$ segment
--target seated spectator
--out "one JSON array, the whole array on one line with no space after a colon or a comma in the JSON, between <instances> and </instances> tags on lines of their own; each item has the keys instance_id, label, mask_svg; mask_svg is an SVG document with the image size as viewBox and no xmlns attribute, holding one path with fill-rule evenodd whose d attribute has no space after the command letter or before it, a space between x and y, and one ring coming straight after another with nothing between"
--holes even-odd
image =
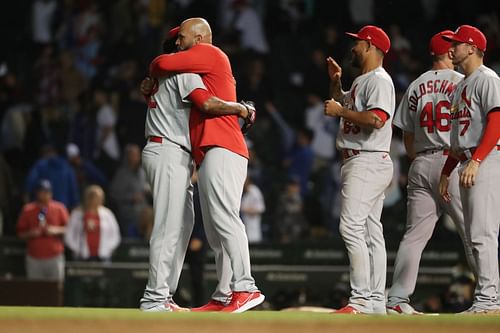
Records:
<instances>
[{"instance_id":1,"label":"seated spectator","mask_svg":"<svg viewBox=\"0 0 500 333\"><path fill-rule=\"evenodd\" d=\"M60 281L64 281L64 267L65 263L64 254L64 246L62 238L68 221L68 211L62 203L52 200L52 187L50 181L44 179L39 182L36 188L36 201L26 204L23 208L17 224L17 233L20 238L27 241L26 267L27 278L30 279Z\"/></svg>"},{"instance_id":2,"label":"seated spectator","mask_svg":"<svg viewBox=\"0 0 500 333\"><path fill-rule=\"evenodd\" d=\"M72 212L64 239L66 244L72 251L75 258L93 261L109 261L113 252L118 246L121 240L119 227L115 217L112 211L104 206L105 193L99 185L91 185L86 189L82 206L77 208Z\"/></svg>"}]
</instances>

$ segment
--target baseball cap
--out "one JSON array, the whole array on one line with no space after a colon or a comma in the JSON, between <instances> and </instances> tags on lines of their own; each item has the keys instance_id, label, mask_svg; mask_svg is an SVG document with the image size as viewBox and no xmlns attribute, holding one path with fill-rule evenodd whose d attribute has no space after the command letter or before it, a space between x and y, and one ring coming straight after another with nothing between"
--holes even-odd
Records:
<instances>
[{"instance_id":1,"label":"baseball cap","mask_svg":"<svg viewBox=\"0 0 500 333\"><path fill-rule=\"evenodd\" d=\"M366 25L360 29L358 33L354 33L346 32L347 35L356 39L368 41L374 45L384 53L386 54L389 51L391 44L390 40L388 36L381 28L371 25Z\"/></svg>"},{"instance_id":2,"label":"baseball cap","mask_svg":"<svg viewBox=\"0 0 500 333\"><path fill-rule=\"evenodd\" d=\"M38 191L46 191L51 192L52 190L51 182L49 180L45 179L41 179L37 184L36 189Z\"/></svg>"},{"instance_id":3,"label":"baseball cap","mask_svg":"<svg viewBox=\"0 0 500 333\"><path fill-rule=\"evenodd\" d=\"M451 42L448 40L443 39L443 36L448 36L446 37L450 38L454 35L453 31L449 30L444 30L434 35L431 39L429 45L429 50L431 55L441 55L447 53L448 51L451 47Z\"/></svg>"},{"instance_id":4,"label":"baseball cap","mask_svg":"<svg viewBox=\"0 0 500 333\"><path fill-rule=\"evenodd\" d=\"M178 27L173 28L167 33L166 38L171 39L177 38L178 32L179 34L180 26L176 26Z\"/></svg>"},{"instance_id":5,"label":"baseball cap","mask_svg":"<svg viewBox=\"0 0 500 333\"><path fill-rule=\"evenodd\" d=\"M484 52L486 51L487 42L486 38L482 32L478 29L472 26L468 25L460 25L457 29L451 36L443 35L442 38L452 42L467 43L475 46L479 49Z\"/></svg>"}]
</instances>

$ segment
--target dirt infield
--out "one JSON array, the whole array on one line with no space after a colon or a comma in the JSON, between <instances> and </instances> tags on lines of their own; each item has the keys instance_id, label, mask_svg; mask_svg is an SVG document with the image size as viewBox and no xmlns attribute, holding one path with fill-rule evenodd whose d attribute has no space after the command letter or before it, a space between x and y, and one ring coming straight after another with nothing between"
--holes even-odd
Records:
<instances>
[{"instance_id":1,"label":"dirt infield","mask_svg":"<svg viewBox=\"0 0 500 333\"><path fill-rule=\"evenodd\" d=\"M483 333L500 332L500 316L457 316L451 315L429 316L366 316L338 315L298 312L256 311L239 315L229 314L185 313L142 313L138 310L112 309L43 308L18 308L12 309L0 307L0 333L92 333L97 332L110 333L114 332L127 333L209 332L220 333L266 333L285 332L289 333L332 332L352 333L356 332L371 333L410 332L427 333L440 332L447 333L478 332Z\"/></svg>"}]
</instances>

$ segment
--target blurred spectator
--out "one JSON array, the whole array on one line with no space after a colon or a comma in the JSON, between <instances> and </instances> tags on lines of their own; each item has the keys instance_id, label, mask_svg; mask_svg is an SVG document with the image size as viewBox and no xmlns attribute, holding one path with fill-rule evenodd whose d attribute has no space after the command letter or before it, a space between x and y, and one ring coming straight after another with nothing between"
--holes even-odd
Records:
<instances>
[{"instance_id":1,"label":"blurred spectator","mask_svg":"<svg viewBox=\"0 0 500 333\"><path fill-rule=\"evenodd\" d=\"M0 148L3 150L11 150L22 151L25 146L25 141L27 134L27 130L30 116L33 110L32 105L25 103L14 103L5 110L3 117L1 120L1 135Z\"/></svg>"},{"instance_id":2,"label":"blurred spectator","mask_svg":"<svg viewBox=\"0 0 500 333\"><path fill-rule=\"evenodd\" d=\"M374 5L375 7L375 0L351 0L347 3L349 3L349 12L351 19L354 24L359 26L367 24L372 24L375 20Z\"/></svg>"},{"instance_id":3,"label":"blurred spectator","mask_svg":"<svg viewBox=\"0 0 500 333\"><path fill-rule=\"evenodd\" d=\"M97 135L96 122L96 109L91 102L87 101L92 98L89 97L90 92L86 92L81 95L77 104L76 105L75 113L71 123L69 138L69 142L75 143L79 147L81 156L87 159L94 159L95 156Z\"/></svg>"},{"instance_id":4,"label":"blurred spectator","mask_svg":"<svg viewBox=\"0 0 500 333\"><path fill-rule=\"evenodd\" d=\"M94 89L94 102L97 109L96 118L97 132L95 152L94 158L97 158L97 163L109 178L113 174L116 169L116 166L120 158L120 148L115 130L115 126L117 121L117 116L115 110L110 106L108 94L101 88Z\"/></svg>"},{"instance_id":5,"label":"blurred spectator","mask_svg":"<svg viewBox=\"0 0 500 333\"><path fill-rule=\"evenodd\" d=\"M41 157L33 166L26 177L25 192L26 196L33 197L33 191L41 179L48 179L52 185L52 191L54 199L63 203L69 211L79 203L79 192L78 185L75 174L73 170L66 159L58 155L57 151L52 145L45 145L42 149Z\"/></svg>"},{"instance_id":6,"label":"blurred spectator","mask_svg":"<svg viewBox=\"0 0 500 333\"><path fill-rule=\"evenodd\" d=\"M295 132L288 124L277 110L272 103L267 103L265 108L277 125L281 134L282 142L282 146L284 154L283 165L286 170L289 177L297 177L300 185L300 193L303 198L308 194L308 183L313 164L314 154L311 145L314 135L314 133L308 128L302 127Z\"/></svg>"},{"instance_id":7,"label":"blurred spectator","mask_svg":"<svg viewBox=\"0 0 500 333\"><path fill-rule=\"evenodd\" d=\"M311 146L314 153L313 171L323 168L328 167L335 157L336 148L335 147L335 140L338 129L338 120L327 116L324 113L324 102L318 95L312 94L308 94L308 101L309 105L305 111L305 123L307 127L314 132L314 135Z\"/></svg>"},{"instance_id":8,"label":"blurred spectator","mask_svg":"<svg viewBox=\"0 0 500 333\"><path fill-rule=\"evenodd\" d=\"M35 89L35 100L39 106L46 107L53 107L59 104L60 98L60 67L57 61L57 57L58 57L56 49L51 45L47 45L42 48L39 56L35 61L33 68Z\"/></svg>"},{"instance_id":9,"label":"blurred spectator","mask_svg":"<svg viewBox=\"0 0 500 333\"><path fill-rule=\"evenodd\" d=\"M67 246L73 251L74 258L93 261L110 261L113 251L118 247L121 239L119 225L112 211L104 206L105 194L101 187L97 185L92 185L86 188L82 205L74 210L71 214L64 239Z\"/></svg>"},{"instance_id":10,"label":"blurred spectator","mask_svg":"<svg viewBox=\"0 0 500 333\"><path fill-rule=\"evenodd\" d=\"M141 151L139 146L134 144L130 144L126 146L124 159L122 164L115 174L110 187L110 195L113 202L121 229L122 234L132 237L139 237L138 228L141 214L147 202L146 197L149 193L145 173L141 166Z\"/></svg>"},{"instance_id":11,"label":"blurred spectator","mask_svg":"<svg viewBox=\"0 0 500 333\"><path fill-rule=\"evenodd\" d=\"M265 202L262 193L258 187L252 183L251 178L247 177L244 185L240 211L242 220L245 226L247 237L249 243L258 243L262 242L263 238L261 222L262 215L265 211Z\"/></svg>"},{"instance_id":12,"label":"blurred spectator","mask_svg":"<svg viewBox=\"0 0 500 333\"><path fill-rule=\"evenodd\" d=\"M77 69L75 65L74 56L70 51L63 51L60 55L61 73L60 77L61 97L61 102L63 103L65 110L65 116L69 119L73 119L73 118L79 106L75 105L79 102L79 97L87 88L88 83L85 77Z\"/></svg>"},{"instance_id":13,"label":"blurred spectator","mask_svg":"<svg viewBox=\"0 0 500 333\"><path fill-rule=\"evenodd\" d=\"M53 0L34 0L32 7L32 37L34 42L40 44L47 44L53 42L53 35L54 21L57 8L57 1Z\"/></svg>"},{"instance_id":14,"label":"blurred spectator","mask_svg":"<svg viewBox=\"0 0 500 333\"><path fill-rule=\"evenodd\" d=\"M244 51L253 51L261 54L265 54L270 50L262 24L262 19L254 8L249 4L247 0L233 0L230 9L224 11L227 15L226 28L230 30L237 31L238 33L237 39L239 48Z\"/></svg>"},{"instance_id":15,"label":"blurred spectator","mask_svg":"<svg viewBox=\"0 0 500 333\"><path fill-rule=\"evenodd\" d=\"M279 197L276 209L274 222L278 240L284 243L288 243L294 241L299 240L307 233L308 223L303 212L303 204L300 192L300 182L298 178L293 176L288 179L284 192Z\"/></svg>"},{"instance_id":16,"label":"blurred spectator","mask_svg":"<svg viewBox=\"0 0 500 333\"><path fill-rule=\"evenodd\" d=\"M62 203L52 200L52 189L50 181L43 179L38 182L36 188L36 200L24 206L18 221L17 228L17 233L20 238L27 241L26 267L26 271L28 279L64 281L64 245L62 240L68 220L68 212Z\"/></svg>"},{"instance_id":17,"label":"blurred spectator","mask_svg":"<svg viewBox=\"0 0 500 333\"><path fill-rule=\"evenodd\" d=\"M104 188L106 188L108 183L108 179L106 177L91 161L84 158L80 155L79 149L77 145L73 143L69 143L66 147L66 154L69 162L75 173L78 184L80 191L84 190L90 185L94 184L99 185Z\"/></svg>"}]
</instances>

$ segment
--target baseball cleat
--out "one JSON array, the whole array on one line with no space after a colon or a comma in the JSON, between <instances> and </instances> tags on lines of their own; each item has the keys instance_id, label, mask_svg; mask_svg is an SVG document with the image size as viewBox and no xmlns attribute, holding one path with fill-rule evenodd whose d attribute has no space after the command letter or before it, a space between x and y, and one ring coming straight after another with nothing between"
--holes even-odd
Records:
<instances>
[{"instance_id":1,"label":"baseball cleat","mask_svg":"<svg viewBox=\"0 0 500 333\"><path fill-rule=\"evenodd\" d=\"M264 301L265 297L259 290L254 292L233 292L232 298L230 303L225 307L220 312L240 313L244 312L253 308L259 305Z\"/></svg>"},{"instance_id":2,"label":"baseball cleat","mask_svg":"<svg viewBox=\"0 0 500 333\"><path fill-rule=\"evenodd\" d=\"M200 307L192 308L191 311L194 312L218 312L222 310L226 305L224 303L211 299L208 303Z\"/></svg>"},{"instance_id":3,"label":"baseball cleat","mask_svg":"<svg viewBox=\"0 0 500 333\"><path fill-rule=\"evenodd\" d=\"M172 300L170 300L170 302L168 304L172 312L187 312L191 311L191 309L184 307L182 307L177 304Z\"/></svg>"},{"instance_id":4,"label":"baseball cleat","mask_svg":"<svg viewBox=\"0 0 500 333\"><path fill-rule=\"evenodd\" d=\"M386 307L387 311L387 314L394 315L422 315L425 313L415 310L410 304L406 303L401 303L394 306L388 306Z\"/></svg>"},{"instance_id":5,"label":"baseball cleat","mask_svg":"<svg viewBox=\"0 0 500 333\"><path fill-rule=\"evenodd\" d=\"M350 305L348 305L333 311L332 314L363 314L363 313Z\"/></svg>"}]
</instances>

